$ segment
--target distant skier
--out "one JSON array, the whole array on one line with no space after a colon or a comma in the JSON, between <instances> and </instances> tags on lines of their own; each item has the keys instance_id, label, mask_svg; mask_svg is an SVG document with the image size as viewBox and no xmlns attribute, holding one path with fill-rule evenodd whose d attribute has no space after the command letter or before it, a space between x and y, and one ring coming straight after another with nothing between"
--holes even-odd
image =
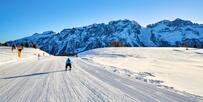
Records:
<instances>
[{"instance_id":1,"label":"distant skier","mask_svg":"<svg viewBox=\"0 0 203 102\"><path fill-rule=\"evenodd\" d=\"M79 50L78 49L75 55L77 58L78 56Z\"/></svg>"},{"instance_id":2,"label":"distant skier","mask_svg":"<svg viewBox=\"0 0 203 102\"><path fill-rule=\"evenodd\" d=\"M67 68L68 66L70 71L71 69L71 63L72 63L70 59L69 58L66 60L66 64L65 71L67 71Z\"/></svg>"},{"instance_id":3,"label":"distant skier","mask_svg":"<svg viewBox=\"0 0 203 102\"><path fill-rule=\"evenodd\" d=\"M14 49L16 49L16 46L14 45L12 45L11 51L13 52Z\"/></svg>"},{"instance_id":4,"label":"distant skier","mask_svg":"<svg viewBox=\"0 0 203 102\"><path fill-rule=\"evenodd\" d=\"M24 47L20 46L17 48L18 52L18 58L21 58L21 53L23 49L23 48Z\"/></svg>"},{"instance_id":5,"label":"distant skier","mask_svg":"<svg viewBox=\"0 0 203 102\"><path fill-rule=\"evenodd\" d=\"M38 52L38 56L37 54L38 57L38 60L40 60L40 54Z\"/></svg>"}]
</instances>

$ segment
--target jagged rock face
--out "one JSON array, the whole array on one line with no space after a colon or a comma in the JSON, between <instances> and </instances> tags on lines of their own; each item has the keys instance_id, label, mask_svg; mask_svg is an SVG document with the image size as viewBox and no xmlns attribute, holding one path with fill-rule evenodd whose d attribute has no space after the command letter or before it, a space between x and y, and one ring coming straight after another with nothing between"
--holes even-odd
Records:
<instances>
[{"instance_id":1,"label":"jagged rock face","mask_svg":"<svg viewBox=\"0 0 203 102\"><path fill-rule=\"evenodd\" d=\"M151 33L152 34L151 39L155 44L157 46L179 46L183 45L183 43L193 43L193 45L196 45L197 42L202 42L203 34L203 26L198 24L195 24L190 21L186 21L179 19L177 19L173 21L169 21L165 20L157 23L156 24L148 25L146 29L150 29ZM192 47L192 45L190 44L189 45Z\"/></svg>"},{"instance_id":2,"label":"jagged rock face","mask_svg":"<svg viewBox=\"0 0 203 102\"><path fill-rule=\"evenodd\" d=\"M56 55L71 55L75 53L92 49L97 48L106 47L110 47L113 41L117 41L121 42L125 46L129 47L148 46L160 46L166 47L177 46L181 46L185 43L188 43L189 46L193 46L202 47L203 37L203 25L195 24L189 21L185 21L180 19L177 19L173 21L164 20L154 24L149 25L145 28L140 26L137 22L133 21L125 20L112 21L107 24L95 24L83 27L78 28L66 29L62 30L59 34L52 31L48 31L41 34L35 34L29 37L23 38L18 40L6 42L10 45L15 44L26 44L30 46L34 43L41 49L51 54Z\"/></svg>"}]
</instances>

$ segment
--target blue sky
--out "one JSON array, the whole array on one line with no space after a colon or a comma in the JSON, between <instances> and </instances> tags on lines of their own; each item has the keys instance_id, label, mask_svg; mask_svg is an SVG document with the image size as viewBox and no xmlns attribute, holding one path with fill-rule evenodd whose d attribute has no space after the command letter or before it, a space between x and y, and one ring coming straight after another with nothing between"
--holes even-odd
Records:
<instances>
[{"instance_id":1,"label":"blue sky","mask_svg":"<svg viewBox=\"0 0 203 102\"><path fill-rule=\"evenodd\" d=\"M172 20L176 18L180 18L190 20L194 22L203 24L203 0L0 0L0 42L4 42L10 40L12 40L31 35L34 33L42 33L43 31L47 31L52 30L59 33L62 29L67 28L77 27L84 26L95 23L106 23L112 20L127 19L136 21L143 26L165 19Z\"/></svg>"}]
</instances>

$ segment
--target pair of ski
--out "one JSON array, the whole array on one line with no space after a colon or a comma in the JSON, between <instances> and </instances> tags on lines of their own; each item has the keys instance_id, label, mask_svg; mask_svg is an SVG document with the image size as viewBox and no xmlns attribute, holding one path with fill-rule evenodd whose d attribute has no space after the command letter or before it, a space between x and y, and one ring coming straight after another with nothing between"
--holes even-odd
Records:
<instances>
[{"instance_id":1,"label":"pair of ski","mask_svg":"<svg viewBox=\"0 0 203 102\"><path fill-rule=\"evenodd\" d=\"M71 69L67 70L66 68L65 71L71 71Z\"/></svg>"}]
</instances>

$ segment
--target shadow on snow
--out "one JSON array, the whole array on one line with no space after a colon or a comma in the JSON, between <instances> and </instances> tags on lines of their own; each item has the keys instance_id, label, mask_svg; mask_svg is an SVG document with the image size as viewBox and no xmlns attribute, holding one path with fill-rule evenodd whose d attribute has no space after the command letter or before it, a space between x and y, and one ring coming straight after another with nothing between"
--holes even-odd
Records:
<instances>
[{"instance_id":1,"label":"shadow on snow","mask_svg":"<svg viewBox=\"0 0 203 102\"><path fill-rule=\"evenodd\" d=\"M62 72L66 70L57 70L59 71L54 71L44 72L36 73L23 75L16 76L8 77L0 78L3 79L10 79L17 78L26 77L35 76L44 75L48 74Z\"/></svg>"}]
</instances>

